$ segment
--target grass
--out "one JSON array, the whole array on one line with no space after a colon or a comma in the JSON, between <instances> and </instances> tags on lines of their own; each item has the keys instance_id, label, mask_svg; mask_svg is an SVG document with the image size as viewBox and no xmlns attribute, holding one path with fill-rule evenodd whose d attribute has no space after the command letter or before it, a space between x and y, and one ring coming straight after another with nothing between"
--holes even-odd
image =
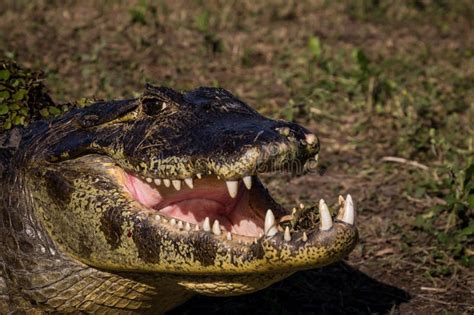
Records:
<instances>
[{"instance_id":1,"label":"grass","mask_svg":"<svg viewBox=\"0 0 474 315\"><path fill-rule=\"evenodd\" d=\"M245 298L259 303L266 312L316 311L323 313L351 312L356 313L472 313L474 306L472 297L474 252L473 158L474 154L474 34L472 26L474 7L470 1L417 0L400 2L367 0L347 1L272 1L272 5L257 2L109 1L93 3L72 2L64 4L18 1L7 1L0 17L0 57L16 61L21 65L45 73L45 84L57 105L90 97L107 99L133 96L141 92L146 81L186 90L201 85L225 87L266 115L296 121L315 131L322 140L321 165L326 171L323 176L311 174L297 178L270 173L265 179L276 198L290 208L301 201L310 205L323 196L334 205L340 192L354 194L359 211L360 243L344 264L299 274L267 290L244 298L219 299L195 298L176 311L189 313L214 304L214 311L248 310ZM22 112L4 97L0 106L0 123L23 124L11 113ZM11 79L0 72L0 86ZM378 305L368 294L384 301ZM307 279L322 284L317 287ZM357 283L344 286L339 283Z\"/></svg>"}]
</instances>

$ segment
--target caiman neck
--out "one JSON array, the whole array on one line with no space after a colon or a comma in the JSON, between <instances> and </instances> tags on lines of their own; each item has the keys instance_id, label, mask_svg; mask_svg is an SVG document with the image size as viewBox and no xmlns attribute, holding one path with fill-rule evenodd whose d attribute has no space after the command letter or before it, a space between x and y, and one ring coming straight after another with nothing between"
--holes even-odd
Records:
<instances>
[{"instance_id":1,"label":"caiman neck","mask_svg":"<svg viewBox=\"0 0 474 315\"><path fill-rule=\"evenodd\" d=\"M0 268L0 314L37 311L54 312L71 312L75 311L96 312L114 311L114 313L129 313L140 310L147 310L155 312L163 312L185 300L192 295L170 278L144 276L136 274L115 274L94 269L64 254L50 238L39 218L39 206L32 196L31 191L36 187L23 163L25 154L18 149L21 141L21 132L13 130L12 132L0 136ZM158 306L155 301L161 301ZM160 291L160 287L165 289Z\"/></svg>"}]
</instances>

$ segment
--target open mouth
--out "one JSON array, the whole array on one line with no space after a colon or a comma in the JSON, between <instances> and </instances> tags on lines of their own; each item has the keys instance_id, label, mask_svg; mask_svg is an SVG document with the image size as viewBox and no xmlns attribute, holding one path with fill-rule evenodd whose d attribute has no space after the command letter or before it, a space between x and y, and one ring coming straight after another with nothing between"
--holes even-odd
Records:
<instances>
[{"instance_id":1,"label":"open mouth","mask_svg":"<svg viewBox=\"0 0 474 315\"><path fill-rule=\"evenodd\" d=\"M260 183L252 185L256 178L249 176L240 181L223 181L214 176L198 176L194 179L179 180L157 179L151 180L150 178L143 180L130 174L126 174L125 186L135 200L149 208L155 209L163 221L167 220L172 225L180 226L185 229L211 231L216 235L230 232L229 236L236 235L254 237L262 236L264 232L264 212L259 211L260 207L267 205L269 207L273 205L270 200L255 197L264 193Z\"/></svg>"},{"instance_id":2,"label":"open mouth","mask_svg":"<svg viewBox=\"0 0 474 315\"><path fill-rule=\"evenodd\" d=\"M333 219L343 221L348 224L354 224L354 209L350 194L345 200L341 196L339 200L341 208L338 214L333 217L324 201L320 200L319 211L315 216L313 209L306 209L302 206L287 212L273 200L256 175L244 177L240 180L226 181L220 179L216 176L210 175L203 176L199 174L194 178L188 178L184 180L175 180L156 178L146 178L142 179L129 173L125 173L123 182L126 189L134 199L146 207L153 210L155 214L155 219L176 229L186 231L198 231L202 230L227 239L246 240L273 236L280 233L283 239L289 241L291 237L291 233L297 226L314 230L314 225L319 225L319 230L328 230L333 226ZM303 240L309 236L304 231L302 235ZM300 223L306 220L306 224Z\"/></svg>"}]
</instances>

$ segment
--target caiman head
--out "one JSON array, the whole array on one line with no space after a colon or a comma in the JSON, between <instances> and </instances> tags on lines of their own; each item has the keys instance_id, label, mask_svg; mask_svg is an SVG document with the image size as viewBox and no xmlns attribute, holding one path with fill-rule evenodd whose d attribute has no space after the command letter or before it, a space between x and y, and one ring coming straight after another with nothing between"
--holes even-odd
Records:
<instances>
[{"instance_id":1,"label":"caiman head","mask_svg":"<svg viewBox=\"0 0 474 315\"><path fill-rule=\"evenodd\" d=\"M294 123L266 118L223 89L201 88L183 94L170 89L148 86L146 92L137 99L98 103L83 109L76 109L53 121L35 123L22 140L28 148L22 155L26 187L33 187L30 194L35 201L37 215L53 241L64 252L85 264L101 270L124 273L168 274L186 289L210 295L235 295L260 289L296 271L326 265L340 259L352 250L357 240L357 231L354 225L354 212L351 196L340 199L340 209L332 215L323 200L318 207L298 207L292 210L285 209L274 201L257 176L264 172L277 171L304 172L319 153L319 140L313 133Z\"/></svg>"}]
</instances>

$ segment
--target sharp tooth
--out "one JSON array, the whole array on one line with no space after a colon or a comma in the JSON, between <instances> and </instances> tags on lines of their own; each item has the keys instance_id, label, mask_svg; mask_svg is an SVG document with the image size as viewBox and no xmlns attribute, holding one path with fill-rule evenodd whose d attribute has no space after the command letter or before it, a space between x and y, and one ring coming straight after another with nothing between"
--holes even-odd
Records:
<instances>
[{"instance_id":1,"label":"sharp tooth","mask_svg":"<svg viewBox=\"0 0 474 315\"><path fill-rule=\"evenodd\" d=\"M163 222L166 223L168 222L168 220L164 218L162 218Z\"/></svg>"},{"instance_id":2,"label":"sharp tooth","mask_svg":"<svg viewBox=\"0 0 474 315\"><path fill-rule=\"evenodd\" d=\"M306 242L308 238L307 239L307 235L306 232L303 232L303 237L302 238L303 242Z\"/></svg>"},{"instance_id":3,"label":"sharp tooth","mask_svg":"<svg viewBox=\"0 0 474 315\"><path fill-rule=\"evenodd\" d=\"M316 154L314 158L317 163L319 159L319 154Z\"/></svg>"},{"instance_id":4,"label":"sharp tooth","mask_svg":"<svg viewBox=\"0 0 474 315\"><path fill-rule=\"evenodd\" d=\"M284 240L287 241L291 241L291 236L288 225L285 229L284 234Z\"/></svg>"},{"instance_id":5,"label":"sharp tooth","mask_svg":"<svg viewBox=\"0 0 474 315\"><path fill-rule=\"evenodd\" d=\"M163 184L164 182L165 187L170 187L171 183L172 182L168 179L163 179Z\"/></svg>"},{"instance_id":6,"label":"sharp tooth","mask_svg":"<svg viewBox=\"0 0 474 315\"><path fill-rule=\"evenodd\" d=\"M186 184L189 188L193 189L193 179L191 178L187 178L184 180Z\"/></svg>"},{"instance_id":7,"label":"sharp tooth","mask_svg":"<svg viewBox=\"0 0 474 315\"><path fill-rule=\"evenodd\" d=\"M185 230L188 231L192 230L191 229L191 226L189 222L186 222L185 226Z\"/></svg>"},{"instance_id":8,"label":"sharp tooth","mask_svg":"<svg viewBox=\"0 0 474 315\"><path fill-rule=\"evenodd\" d=\"M182 229L183 227L183 222L182 221L178 221L177 225L179 229Z\"/></svg>"},{"instance_id":9,"label":"sharp tooth","mask_svg":"<svg viewBox=\"0 0 474 315\"><path fill-rule=\"evenodd\" d=\"M170 221L171 226L172 225L175 225L176 223L176 221L173 217Z\"/></svg>"},{"instance_id":10,"label":"sharp tooth","mask_svg":"<svg viewBox=\"0 0 474 315\"><path fill-rule=\"evenodd\" d=\"M332 226L333 224L331 216L328 207L323 199L321 199L319 205L320 216L320 220L321 224L320 225L320 229L324 231L329 230Z\"/></svg>"},{"instance_id":11,"label":"sharp tooth","mask_svg":"<svg viewBox=\"0 0 474 315\"><path fill-rule=\"evenodd\" d=\"M234 198L236 197L238 192L238 188L239 182L237 181L226 181L226 184L228 189L229 195L232 197L230 198Z\"/></svg>"},{"instance_id":12,"label":"sharp tooth","mask_svg":"<svg viewBox=\"0 0 474 315\"><path fill-rule=\"evenodd\" d=\"M156 185L158 186L161 185L161 179L154 179L155 186Z\"/></svg>"},{"instance_id":13,"label":"sharp tooth","mask_svg":"<svg viewBox=\"0 0 474 315\"><path fill-rule=\"evenodd\" d=\"M201 173L197 173L196 176L199 180L200 179L202 178L202 174Z\"/></svg>"},{"instance_id":14,"label":"sharp tooth","mask_svg":"<svg viewBox=\"0 0 474 315\"><path fill-rule=\"evenodd\" d=\"M232 240L232 236L231 232L227 232L227 237L226 235L227 240L230 240L228 241Z\"/></svg>"},{"instance_id":15,"label":"sharp tooth","mask_svg":"<svg viewBox=\"0 0 474 315\"><path fill-rule=\"evenodd\" d=\"M304 209L305 207L306 206L302 203L299 204L300 209Z\"/></svg>"},{"instance_id":16,"label":"sharp tooth","mask_svg":"<svg viewBox=\"0 0 474 315\"><path fill-rule=\"evenodd\" d=\"M313 134L306 134L305 138L307 143L310 144L310 145L315 143L317 139L315 135Z\"/></svg>"},{"instance_id":17,"label":"sharp tooth","mask_svg":"<svg viewBox=\"0 0 474 315\"><path fill-rule=\"evenodd\" d=\"M156 215L155 218L156 221L160 221L161 219L162 218L158 215Z\"/></svg>"},{"instance_id":18,"label":"sharp tooth","mask_svg":"<svg viewBox=\"0 0 474 315\"><path fill-rule=\"evenodd\" d=\"M199 226L197 223L195 226L195 231L199 231Z\"/></svg>"},{"instance_id":19,"label":"sharp tooth","mask_svg":"<svg viewBox=\"0 0 474 315\"><path fill-rule=\"evenodd\" d=\"M266 236L274 236L278 231L276 227L274 214L273 213L271 209L268 209L265 217L264 230L264 232Z\"/></svg>"},{"instance_id":20,"label":"sharp tooth","mask_svg":"<svg viewBox=\"0 0 474 315\"><path fill-rule=\"evenodd\" d=\"M252 186L252 176L245 176L244 178L243 176L243 181L247 189L250 190Z\"/></svg>"},{"instance_id":21,"label":"sharp tooth","mask_svg":"<svg viewBox=\"0 0 474 315\"><path fill-rule=\"evenodd\" d=\"M345 201L343 221L349 224L354 224L355 217L355 213L354 209L353 202L352 198L350 194L348 194Z\"/></svg>"},{"instance_id":22,"label":"sharp tooth","mask_svg":"<svg viewBox=\"0 0 474 315\"><path fill-rule=\"evenodd\" d=\"M151 183L153 182L152 178L146 178L146 182Z\"/></svg>"},{"instance_id":23,"label":"sharp tooth","mask_svg":"<svg viewBox=\"0 0 474 315\"><path fill-rule=\"evenodd\" d=\"M209 217L206 217L203 223L203 230L207 232L209 232L211 230L210 226L210 222Z\"/></svg>"},{"instance_id":24,"label":"sharp tooth","mask_svg":"<svg viewBox=\"0 0 474 315\"><path fill-rule=\"evenodd\" d=\"M179 191L181 188L181 180L172 180L172 183L174 188Z\"/></svg>"},{"instance_id":25,"label":"sharp tooth","mask_svg":"<svg viewBox=\"0 0 474 315\"><path fill-rule=\"evenodd\" d=\"M216 235L220 235L221 233L220 224L219 226L219 221L217 220L215 220L212 227L212 232Z\"/></svg>"}]
</instances>

